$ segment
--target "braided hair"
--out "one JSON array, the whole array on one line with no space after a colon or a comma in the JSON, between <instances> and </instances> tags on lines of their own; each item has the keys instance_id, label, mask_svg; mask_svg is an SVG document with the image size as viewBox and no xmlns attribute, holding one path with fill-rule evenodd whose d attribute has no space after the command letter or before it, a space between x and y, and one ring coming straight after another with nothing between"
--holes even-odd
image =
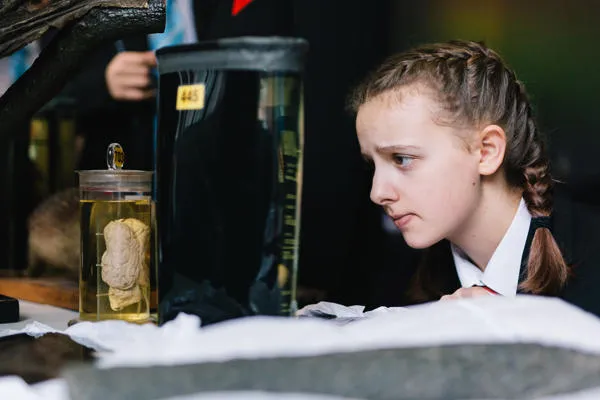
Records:
<instances>
[{"instance_id":1,"label":"braided hair","mask_svg":"<svg viewBox=\"0 0 600 400\"><path fill-rule=\"evenodd\" d=\"M488 124L500 125L505 131L507 147L502 166L508 184L522 189L524 201L533 217L542 217L551 215L553 203L553 180L551 176L543 139L537 127L524 86L496 52L486 47L483 43L470 41L452 41L444 43L422 46L389 58L355 89L349 99L349 108L355 113L365 103L382 94L396 91L413 84L423 85L431 89L438 102L452 121L459 121L478 128ZM522 291L534 294L556 294L566 283L569 269L548 227L535 230L529 254L526 279L519 285ZM442 280L448 273L448 268L441 265L441 261L451 262L448 245L439 243L429 249L415 275L413 287L414 300L421 301L431 300L445 294Z\"/></svg>"}]
</instances>

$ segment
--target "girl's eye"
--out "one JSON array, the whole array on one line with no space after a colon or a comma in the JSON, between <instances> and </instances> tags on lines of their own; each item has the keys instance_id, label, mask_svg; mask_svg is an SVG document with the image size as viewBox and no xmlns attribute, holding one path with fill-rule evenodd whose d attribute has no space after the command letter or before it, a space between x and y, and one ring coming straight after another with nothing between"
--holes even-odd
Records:
<instances>
[{"instance_id":1,"label":"girl's eye","mask_svg":"<svg viewBox=\"0 0 600 400\"><path fill-rule=\"evenodd\" d=\"M401 155L394 155L393 158L396 164L400 165L399 166L404 168L409 167L414 160L414 158L409 156Z\"/></svg>"}]
</instances>

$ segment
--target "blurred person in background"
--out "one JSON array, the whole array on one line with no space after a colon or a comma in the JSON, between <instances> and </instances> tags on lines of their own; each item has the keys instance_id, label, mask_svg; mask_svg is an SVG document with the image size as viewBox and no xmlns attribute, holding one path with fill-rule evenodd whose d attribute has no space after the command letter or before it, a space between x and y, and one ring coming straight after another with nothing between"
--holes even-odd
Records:
<instances>
[{"instance_id":1,"label":"blurred person in background","mask_svg":"<svg viewBox=\"0 0 600 400\"><path fill-rule=\"evenodd\" d=\"M75 78L63 90L62 95L76 99L78 118L78 131L84 135L85 145L78 169L98 169L106 168L105 154L107 146L113 142L118 142L123 146L126 156L125 169L153 170L153 160L154 124L156 112L156 59L153 51L165 46L196 42L196 33L193 15L192 0L168 0L166 26L164 33L126 37L97 49Z\"/></svg>"}]
</instances>

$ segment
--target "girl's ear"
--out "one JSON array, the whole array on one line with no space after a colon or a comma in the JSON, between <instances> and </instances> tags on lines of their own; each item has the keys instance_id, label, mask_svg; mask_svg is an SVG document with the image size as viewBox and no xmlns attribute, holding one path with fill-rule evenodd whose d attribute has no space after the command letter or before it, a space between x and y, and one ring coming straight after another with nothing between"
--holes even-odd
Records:
<instances>
[{"instance_id":1,"label":"girl's ear","mask_svg":"<svg viewBox=\"0 0 600 400\"><path fill-rule=\"evenodd\" d=\"M480 175L488 176L493 174L498 171L504 159L506 148L506 135L504 129L497 125L488 125L479 132L477 141L479 141L478 145L480 153L479 170Z\"/></svg>"}]
</instances>

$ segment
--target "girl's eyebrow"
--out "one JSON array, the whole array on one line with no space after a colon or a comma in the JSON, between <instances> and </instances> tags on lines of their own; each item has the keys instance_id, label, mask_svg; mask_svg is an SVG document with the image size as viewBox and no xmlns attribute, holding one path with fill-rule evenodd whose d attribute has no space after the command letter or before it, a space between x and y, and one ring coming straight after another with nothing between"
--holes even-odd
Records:
<instances>
[{"instance_id":1,"label":"girl's eyebrow","mask_svg":"<svg viewBox=\"0 0 600 400\"><path fill-rule=\"evenodd\" d=\"M388 146L378 146L375 150L379 153L385 153L400 152L398 153L417 151L421 149L417 146L407 145L390 145Z\"/></svg>"}]
</instances>

